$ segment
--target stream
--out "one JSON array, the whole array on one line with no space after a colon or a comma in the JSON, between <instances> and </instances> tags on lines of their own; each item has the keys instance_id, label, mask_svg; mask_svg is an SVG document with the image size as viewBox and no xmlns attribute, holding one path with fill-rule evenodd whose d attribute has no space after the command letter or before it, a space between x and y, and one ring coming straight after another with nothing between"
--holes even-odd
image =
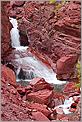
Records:
<instances>
[{"instance_id":1,"label":"stream","mask_svg":"<svg viewBox=\"0 0 82 122\"><path fill-rule=\"evenodd\" d=\"M34 77L41 77L45 79L48 83L59 84L65 84L66 82L67 81L63 81L57 80L56 75L57 74L53 71L54 70L48 67L42 62L33 55L34 56L29 56L21 58L20 55L15 55L19 57L14 61L19 62L20 66L21 65L23 64L25 67L30 66L31 68L32 70L33 68ZM11 30L10 35L11 33L12 47L13 47L21 53L26 51L28 47L29 48L28 46L21 46L20 43L20 39L19 30L16 28L18 28L18 24L16 19L10 18L9 17L11 24L12 22L13 28ZM22 67L19 67L17 73L18 75L18 73L21 68ZM19 80L18 78L17 80Z\"/></svg>"},{"instance_id":2,"label":"stream","mask_svg":"<svg viewBox=\"0 0 82 122\"><path fill-rule=\"evenodd\" d=\"M28 77L24 79L23 80L27 82L27 81L31 81L34 77L39 77L44 78L48 83L59 84L59 85L66 84L66 81L61 81L56 78L56 74L53 70L53 69L50 68L46 66L46 65L33 55L29 56L30 55L22 57L21 56L17 54L18 55L14 55L17 57L15 60L17 64L18 62L19 66L16 73L17 78L17 82L20 81L20 77L19 79L18 75L21 69L21 66L24 65L24 67L31 67L29 68L32 70L28 70L28 68L25 69L26 74L28 72L29 72L29 76L30 77ZM27 46L21 46L20 43L20 37L19 33L17 20L13 18L9 18L11 23L12 23L13 27L10 32L11 35L12 47L16 48L14 49L18 51L21 53L26 53L26 52L29 47ZM74 103L73 99L71 96L70 98L65 100L63 105L60 105L55 108L60 107L62 107L64 112L64 114L68 114L70 113L69 108L70 107L72 103ZM31 74L33 77L30 76Z\"/></svg>"}]
</instances>

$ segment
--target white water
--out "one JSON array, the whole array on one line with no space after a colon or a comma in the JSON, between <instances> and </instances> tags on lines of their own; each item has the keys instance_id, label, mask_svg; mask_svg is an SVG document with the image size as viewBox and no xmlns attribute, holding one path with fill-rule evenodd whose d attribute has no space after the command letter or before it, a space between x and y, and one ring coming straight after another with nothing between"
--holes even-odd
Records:
<instances>
[{"instance_id":1,"label":"white water","mask_svg":"<svg viewBox=\"0 0 82 122\"><path fill-rule=\"evenodd\" d=\"M19 47L20 46L20 42L19 38L20 40L19 30L16 28L18 28L18 24L16 19L12 18L9 17L11 24L12 22L13 27L10 32L11 36L12 43L12 47Z\"/></svg>"},{"instance_id":2,"label":"white water","mask_svg":"<svg viewBox=\"0 0 82 122\"><path fill-rule=\"evenodd\" d=\"M70 112L70 107L72 103L75 103L73 99L73 97L68 98L70 99L65 99L64 104L62 105L56 106L55 109L58 108L62 108L64 113L65 114L69 114L73 112ZM80 95L76 97L78 98L82 96L80 96Z\"/></svg>"},{"instance_id":3,"label":"white water","mask_svg":"<svg viewBox=\"0 0 82 122\"><path fill-rule=\"evenodd\" d=\"M26 47L20 45L20 37L19 33L17 20L13 18L9 17L10 21L13 26L13 27L10 32L12 43L12 47L16 48L16 50L25 50L29 47L28 46L24 46Z\"/></svg>"},{"instance_id":4,"label":"white water","mask_svg":"<svg viewBox=\"0 0 82 122\"><path fill-rule=\"evenodd\" d=\"M40 61L38 60L33 56L34 57L26 57L19 59L17 59L15 60L21 64L23 63L25 67L26 65L27 67L27 63L31 68L32 70L33 68L34 74L36 77L41 77L45 79L48 83L59 84L63 84L67 82L65 81L63 81L57 80L56 75L51 68L49 68L44 64Z\"/></svg>"},{"instance_id":5,"label":"white water","mask_svg":"<svg viewBox=\"0 0 82 122\"><path fill-rule=\"evenodd\" d=\"M20 58L16 59L17 62L19 62L19 64L22 64L27 67L29 65L34 71L35 78L36 77L40 77L44 78L47 82L55 84L65 84L66 82L67 81L63 81L57 80L56 75L52 69L47 67L47 66L33 56L31 58L30 56L22 58L20 56L16 55L17 56ZM10 18L9 17L11 24L12 22L13 28L11 30L10 35L11 33L12 47L14 47L21 52L21 51L25 51L28 47L24 46L26 47L23 46L20 46L20 42L19 38L20 40L19 31L17 28L18 28L18 24L16 19Z\"/></svg>"},{"instance_id":6,"label":"white water","mask_svg":"<svg viewBox=\"0 0 82 122\"><path fill-rule=\"evenodd\" d=\"M51 68L49 68L43 63L39 60L33 56L28 56L21 58L20 55L17 54L15 55L17 59L14 60L20 64L18 68L17 73L17 74L19 73L21 68L20 66L23 65L25 66L23 67L25 67L29 66L33 71L35 77L40 77L45 79L48 83L59 84L61 85L66 83L66 81L63 81L57 80L56 75ZM28 46L20 46L20 39L19 30L16 28L18 27L17 20L12 18L9 18L11 23L12 23L13 27L10 33L11 34L12 46L12 47L17 48L15 49L21 52L19 53L25 52L27 50ZM70 98L65 100L63 105L56 106L55 108L62 108L64 113L64 114L68 114L72 112L70 112L70 107L72 103L74 103L73 99L71 96ZM26 79L23 81L30 81L30 79ZM17 81L20 81L20 79L17 79ZM28 73L28 70L27 71Z\"/></svg>"}]
</instances>

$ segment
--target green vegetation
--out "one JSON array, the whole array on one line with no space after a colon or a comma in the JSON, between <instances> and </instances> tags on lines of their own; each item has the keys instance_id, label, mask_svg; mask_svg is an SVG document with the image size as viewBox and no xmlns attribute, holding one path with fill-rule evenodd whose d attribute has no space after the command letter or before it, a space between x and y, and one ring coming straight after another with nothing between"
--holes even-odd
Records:
<instances>
[{"instance_id":1,"label":"green vegetation","mask_svg":"<svg viewBox=\"0 0 82 122\"><path fill-rule=\"evenodd\" d=\"M68 0L50 0L50 4L55 4L56 6L55 7L55 11L53 12L57 12L67 1Z\"/></svg>"}]
</instances>

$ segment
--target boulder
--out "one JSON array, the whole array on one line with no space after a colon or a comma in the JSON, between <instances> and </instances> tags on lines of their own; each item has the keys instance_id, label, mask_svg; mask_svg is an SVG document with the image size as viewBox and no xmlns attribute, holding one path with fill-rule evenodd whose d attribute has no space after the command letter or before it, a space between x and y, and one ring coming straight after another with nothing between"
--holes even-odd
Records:
<instances>
[{"instance_id":1,"label":"boulder","mask_svg":"<svg viewBox=\"0 0 82 122\"><path fill-rule=\"evenodd\" d=\"M4 65L2 65L1 68L1 77L4 78L6 84L7 83L12 84L12 85L16 85L16 79L14 71Z\"/></svg>"},{"instance_id":2,"label":"boulder","mask_svg":"<svg viewBox=\"0 0 82 122\"><path fill-rule=\"evenodd\" d=\"M70 71L75 65L77 63L77 59L78 59L77 55L69 55L62 57L58 60L56 64L57 70L57 74L62 74L70 72Z\"/></svg>"},{"instance_id":3,"label":"boulder","mask_svg":"<svg viewBox=\"0 0 82 122\"><path fill-rule=\"evenodd\" d=\"M60 78L62 77L62 79L66 79L69 78L70 80L72 74L73 75L75 72L75 66L77 62L78 57L76 56L78 55L69 55L61 57L58 61L57 59L56 68L57 72L56 70L57 74L57 77Z\"/></svg>"},{"instance_id":4,"label":"boulder","mask_svg":"<svg viewBox=\"0 0 82 122\"><path fill-rule=\"evenodd\" d=\"M33 119L37 121L49 121L49 120L43 113L36 111L38 112L32 112Z\"/></svg>"},{"instance_id":5,"label":"boulder","mask_svg":"<svg viewBox=\"0 0 82 122\"><path fill-rule=\"evenodd\" d=\"M26 99L27 97L27 100L36 102L37 103L44 104L48 105L49 104L51 100L53 95L53 91L46 89L42 89L44 90L40 90L36 92L34 92L27 94Z\"/></svg>"},{"instance_id":6,"label":"boulder","mask_svg":"<svg viewBox=\"0 0 82 122\"><path fill-rule=\"evenodd\" d=\"M27 105L28 108L33 110L33 109L43 113L44 115L48 117L49 116L51 112L48 110L46 105L44 105L37 103L31 103Z\"/></svg>"},{"instance_id":7,"label":"boulder","mask_svg":"<svg viewBox=\"0 0 82 122\"><path fill-rule=\"evenodd\" d=\"M33 91L39 91L37 90L47 89L52 90L53 88L50 84L45 81L45 79L41 78L34 78L30 83L30 84L33 88Z\"/></svg>"}]
</instances>

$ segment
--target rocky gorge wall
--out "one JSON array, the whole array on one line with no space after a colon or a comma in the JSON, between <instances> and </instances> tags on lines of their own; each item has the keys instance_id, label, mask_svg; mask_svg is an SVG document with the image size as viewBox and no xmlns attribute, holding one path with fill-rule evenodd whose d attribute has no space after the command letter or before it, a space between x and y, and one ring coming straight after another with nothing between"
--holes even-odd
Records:
<instances>
[{"instance_id":1,"label":"rocky gorge wall","mask_svg":"<svg viewBox=\"0 0 82 122\"><path fill-rule=\"evenodd\" d=\"M10 30L12 27L12 26L9 20L6 7L5 6L10 2L3 2L5 1L1 2L1 56L2 58L6 56L7 56L9 50L11 50L11 45L10 34Z\"/></svg>"},{"instance_id":2,"label":"rocky gorge wall","mask_svg":"<svg viewBox=\"0 0 82 122\"><path fill-rule=\"evenodd\" d=\"M81 52L80 53L81 46L80 48L81 38L81 27L80 29L81 23L80 13L81 11L81 3L79 2L71 2L65 3L65 5L55 13L54 11L56 8L55 4L49 4L49 2L40 3L38 2L34 2L30 1L32 2L25 2L24 5L16 3L12 4L13 8L10 12L9 11L10 16L14 16L17 18L19 26L20 33L27 36L28 38L28 35L31 42L30 45L31 48L40 54L41 54L45 57L47 57L51 59L54 63L63 56L71 54L75 54L80 56Z\"/></svg>"},{"instance_id":3,"label":"rocky gorge wall","mask_svg":"<svg viewBox=\"0 0 82 122\"><path fill-rule=\"evenodd\" d=\"M16 80L16 74L14 73L15 67L14 68L15 64L17 69L19 65L19 63L15 62L15 59L19 59L24 58L24 56L28 57L28 49L26 51L22 52L18 50L14 50L11 52L10 30L11 26L7 16L9 16L13 17L17 19L19 24L19 28L21 36L21 44L26 45L27 45L28 41L28 37L29 35L30 43L30 48L29 50L37 56L37 57L42 58L49 59L49 63L54 65L56 62L59 74L60 73L64 72L63 73L67 72L67 74L71 72L74 67L77 62L80 53L80 3L78 2L70 2L63 6L61 10L59 10L56 14L53 12L55 8L55 5L47 3L47 2L42 3L36 2L12 2L8 3L6 2L2 2L2 6L1 10L2 14L1 16L2 22L1 21L2 27L2 36L1 43L2 59L7 60L10 64L5 65L1 65L1 120L4 121L39 121L65 121L80 121L81 117L81 102L80 98L81 92L80 88L76 86L76 83L77 79L72 79L72 81L67 81L67 82L63 87L59 85L58 89L57 86L49 83L43 78L35 78L33 79L28 83L25 82L25 87L23 81L20 81L23 83L17 83ZM69 107L69 112L73 112L70 114L65 114L65 109L64 111L63 107L57 107L60 105L64 105L66 99L68 103L68 101L71 96L73 100L73 104L72 102ZM24 61L21 65L22 65L22 69L27 68ZM10 55L8 55L8 54L8 49L10 53ZM46 64L47 64L46 60L44 60ZM13 61L13 66L11 61ZM67 108L68 110L68 105Z\"/></svg>"}]
</instances>

